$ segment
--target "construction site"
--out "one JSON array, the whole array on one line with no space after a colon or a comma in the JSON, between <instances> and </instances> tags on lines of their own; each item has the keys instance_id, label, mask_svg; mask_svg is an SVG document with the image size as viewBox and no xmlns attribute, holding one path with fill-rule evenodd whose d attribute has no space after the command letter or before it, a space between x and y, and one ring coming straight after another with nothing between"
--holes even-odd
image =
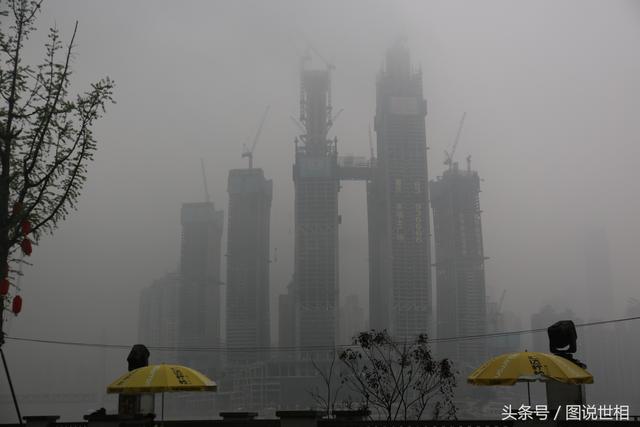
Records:
<instances>
[{"instance_id":1,"label":"construction site","mask_svg":"<svg viewBox=\"0 0 640 427\"><path fill-rule=\"evenodd\" d=\"M384 68L378 78L375 126L378 158L374 158L373 142L368 162L364 157L338 156L338 139L328 140L327 135L333 121L331 101L330 64L323 70L306 69L307 61L303 61L301 70L300 123L306 132L296 138L293 174L295 186L295 256L293 286L295 345L300 347L336 345L337 313L339 288L338 277L338 231L339 225L338 194L341 180L366 181L369 233L370 297L370 327L378 329L386 329L399 338L407 338L424 332L430 326L431 302L429 219L425 128L426 102L422 96L421 73L411 68L409 53L407 47L399 44L388 51Z\"/></svg>"},{"instance_id":2,"label":"construction site","mask_svg":"<svg viewBox=\"0 0 640 427\"><path fill-rule=\"evenodd\" d=\"M294 158L292 173L294 187L293 274L286 293L279 296L279 344L294 351L267 351L272 344L269 271L273 256L270 252L270 213L274 187L261 168L255 168L253 155L270 108L265 108L252 141L245 146L241 156L249 161L246 168L229 170L227 189L229 195L226 276L226 357L224 374L218 377L221 387L216 407L272 413L277 408L304 408L315 403L308 390L318 386L319 373L328 371L337 358L336 346L345 344L340 315L339 192L343 181L357 181L365 183L368 242L361 255L369 257L369 328L387 332L397 340L410 340L421 334L442 337L481 334L486 330L484 263L479 204L479 178L477 172L460 170L453 159L464 121L464 115L453 146L446 156L447 171L429 185L425 120L428 105L423 95L421 70L412 66L407 44L399 42L389 49L376 80L375 139L369 129L369 156L339 156L339 138L328 136L341 111L333 112L331 86L333 65L312 48L300 61L299 116L292 119L300 132L293 140ZM183 207L183 281L189 281L203 253L190 260L191 230L199 218L221 217L208 202ZM486 352L483 340L438 347L440 354L468 364L482 359ZM202 324L184 323L198 313L178 314L178 328L209 330ZM435 262L432 266L429 195L430 188L435 230ZM215 290L216 279L198 269L197 276ZM436 265L437 297L434 301L431 268ZM219 306L212 306L202 314L222 316ZM212 236L205 239L219 251L220 237ZM324 66L313 66L312 57L320 59ZM352 312L357 313L357 303L352 301Z\"/></svg>"},{"instance_id":3,"label":"construction site","mask_svg":"<svg viewBox=\"0 0 640 427\"><path fill-rule=\"evenodd\" d=\"M422 94L422 78L420 70L412 68L408 48L400 42L388 51L376 85L375 143L370 136L370 157L340 156L338 137L329 138L328 134L339 112L334 115L331 100L331 73L334 67L314 51L327 67L316 69L311 67L310 57L303 57L300 67L300 112L296 124L303 132L294 139L295 158L293 173L295 192L295 241L293 278L286 294L280 297L280 341L299 349L292 355L275 354L273 359L243 370L235 384L246 392L233 394L239 399L234 404L257 411L263 401L276 408L278 401L301 406L309 399L284 391L304 388L301 384L314 384L314 372L326 368L334 357L339 334L339 233L340 221L338 195L341 181L363 181L366 185L369 244L369 258L370 328L386 330L399 339L408 339L433 330L430 238L425 122L426 102Z\"/></svg>"}]
</instances>

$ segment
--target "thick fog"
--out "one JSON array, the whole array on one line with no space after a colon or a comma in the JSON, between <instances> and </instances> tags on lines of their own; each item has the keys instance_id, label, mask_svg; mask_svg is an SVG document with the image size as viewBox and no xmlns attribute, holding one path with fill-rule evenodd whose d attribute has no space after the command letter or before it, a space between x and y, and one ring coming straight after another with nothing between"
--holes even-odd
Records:
<instances>
[{"instance_id":1,"label":"thick fog","mask_svg":"<svg viewBox=\"0 0 640 427\"><path fill-rule=\"evenodd\" d=\"M293 139L300 132L289 118L299 113L299 59L310 42L335 68L332 74L333 111L344 109L331 130L341 154L369 155L368 130L375 112L375 83L386 49L400 37L406 37L414 64L422 69L427 111L428 176L433 180L444 171L444 151L451 148L462 113L467 113L456 156L462 167L468 154L482 179L480 194L488 296L495 301L506 288L503 308L520 314L523 328L530 328L530 315L552 301L559 311L569 308L583 319L623 317L630 297L640 298L638 271L640 232L640 119L640 5L633 1L312 1L138 1L87 2L76 0L45 1L36 32L27 43L30 59L42 54L47 27L56 25L68 41L76 18L80 23L73 62L75 91L106 75L116 80L115 101L95 129L99 147L76 211L36 247L20 283L24 312L8 321L9 337L132 345L137 342L139 291L161 276L177 269L180 249L180 204L205 200L199 159L204 158L209 191L217 209L228 210L227 171L246 166L241 147L254 137L264 107L271 106L253 161L274 183L271 231L272 262L271 267L272 337L277 345L277 295L285 290L293 271ZM98 350L8 340L5 349L18 393L97 392L126 368L127 349ZM365 184L347 181L340 190L340 297L356 293L368 313L368 263ZM593 229L604 230L611 272L613 314L600 313L589 304L585 248ZM8 401L2 401L0 421L13 420ZM93 370L96 377L76 378L74 369ZM9 395L4 378L0 383L0 395ZM315 55L313 66L326 67Z\"/></svg>"}]
</instances>

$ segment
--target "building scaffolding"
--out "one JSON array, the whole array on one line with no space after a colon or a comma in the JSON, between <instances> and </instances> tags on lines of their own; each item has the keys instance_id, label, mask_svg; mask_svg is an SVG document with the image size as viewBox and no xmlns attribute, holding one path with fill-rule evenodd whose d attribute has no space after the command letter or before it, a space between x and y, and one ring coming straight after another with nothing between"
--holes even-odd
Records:
<instances>
[{"instance_id":1,"label":"building scaffolding","mask_svg":"<svg viewBox=\"0 0 640 427\"><path fill-rule=\"evenodd\" d=\"M465 171L459 170L457 163L453 163L450 169L446 170L441 178L431 182L431 202L433 210L436 268L437 300L437 338L485 334L487 329L485 287L484 258L479 200L480 182L478 173L469 169ZM472 364L484 361L486 353L486 340L464 340L454 343L438 345L441 356L446 356L463 363Z\"/></svg>"},{"instance_id":2,"label":"building scaffolding","mask_svg":"<svg viewBox=\"0 0 640 427\"><path fill-rule=\"evenodd\" d=\"M338 302L338 203L339 179L337 157L337 139L329 140L327 134L331 117L330 90L330 70L306 69L304 60L301 69L300 120L307 132L297 138L295 144L295 163L293 167L293 175L295 190L295 249L293 299L294 323L294 338L296 346L305 347L334 345L338 324L337 312ZM304 358L309 358L309 354L299 354Z\"/></svg>"},{"instance_id":3,"label":"building scaffolding","mask_svg":"<svg viewBox=\"0 0 640 427\"><path fill-rule=\"evenodd\" d=\"M409 50L402 42L387 51L385 66L377 81L377 103L375 121L375 128L377 139L377 158L367 188L369 243L370 327L379 330L385 329L399 339L407 339L429 331L431 310L430 244L425 124L426 102L423 97L421 72L411 69Z\"/></svg>"}]
</instances>

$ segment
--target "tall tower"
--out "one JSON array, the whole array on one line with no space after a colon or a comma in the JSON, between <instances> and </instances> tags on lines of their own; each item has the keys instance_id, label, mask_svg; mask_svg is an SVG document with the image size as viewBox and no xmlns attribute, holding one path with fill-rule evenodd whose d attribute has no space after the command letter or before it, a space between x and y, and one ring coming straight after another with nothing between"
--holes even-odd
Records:
<instances>
[{"instance_id":1,"label":"tall tower","mask_svg":"<svg viewBox=\"0 0 640 427\"><path fill-rule=\"evenodd\" d=\"M431 307L430 246L425 124L426 103L422 93L422 72L412 70L408 48L401 42L387 51L385 65L377 80L375 128L377 137L377 161L371 181L367 185L369 230L370 300L370 328L385 329L400 340L428 332Z\"/></svg>"},{"instance_id":2,"label":"tall tower","mask_svg":"<svg viewBox=\"0 0 640 427\"><path fill-rule=\"evenodd\" d=\"M270 336L269 287L270 215L272 196L272 181L265 179L262 169L231 169L228 180L229 206L227 249L227 307L226 340L228 348L251 347L267 347L271 345ZM246 363L266 358L266 353L253 352L240 353L232 353L233 363Z\"/></svg>"},{"instance_id":3,"label":"tall tower","mask_svg":"<svg viewBox=\"0 0 640 427\"><path fill-rule=\"evenodd\" d=\"M156 280L149 286L143 289L140 296L139 315L139 326L138 341L148 346L170 347L175 348L178 344L178 301L180 293L180 286L181 282L179 276L175 274L166 274L163 278Z\"/></svg>"},{"instance_id":4,"label":"tall tower","mask_svg":"<svg viewBox=\"0 0 640 427\"><path fill-rule=\"evenodd\" d=\"M179 306L179 330L178 339L180 347L212 347L219 346L221 341L221 331L220 276L221 242L223 226L223 211L216 211L212 202L202 202L200 203L186 203L182 205L181 217L182 229L180 272L182 283ZM181 363L214 375L221 364L218 356L200 352L181 352Z\"/></svg>"},{"instance_id":5,"label":"tall tower","mask_svg":"<svg viewBox=\"0 0 640 427\"><path fill-rule=\"evenodd\" d=\"M186 203L182 204L181 217L182 230L181 245L180 273L184 281L212 285L220 285L221 242L224 216L223 211L216 211L213 202L200 202L198 203Z\"/></svg>"},{"instance_id":6,"label":"tall tower","mask_svg":"<svg viewBox=\"0 0 640 427\"><path fill-rule=\"evenodd\" d=\"M457 163L453 163L450 169L446 170L441 178L431 182L431 202L433 210L436 268L437 300L437 333L439 338L459 336L478 335L486 332L486 313L484 259L479 200L480 185L478 173L470 170L460 171ZM443 355L462 362L471 363L483 361L486 353L486 344L484 340L468 340L438 346Z\"/></svg>"},{"instance_id":7,"label":"tall tower","mask_svg":"<svg viewBox=\"0 0 640 427\"><path fill-rule=\"evenodd\" d=\"M301 69L300 120L305 129L305 134L296 139L293 172L295 191L295 248L293 298L295 324L294 339L297 346L305 347L323 345L334 346L337 328L338 282L338 202L339 180L337 160L337 140L329 141L327 135L331 122L330 69L307 69L303 60Z\"/></svg>"}]
</instances>

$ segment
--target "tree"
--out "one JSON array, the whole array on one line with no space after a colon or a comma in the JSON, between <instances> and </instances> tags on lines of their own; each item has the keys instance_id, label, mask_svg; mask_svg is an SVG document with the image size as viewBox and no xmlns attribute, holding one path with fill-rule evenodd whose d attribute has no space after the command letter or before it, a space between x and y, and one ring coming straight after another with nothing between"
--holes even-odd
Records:
<instances>
[{"instance_id":1,"label":"tree","mask_svg":"<svg viewBox=\"0 0 640 427\"><path fill-rule=\"evenodd\" d=\"M337 363L339 359L334 351L331 360L324 360L317 362L313 359L310 360L321 381L321 388L316 385L309 393L316 405L329 417L333 414L340 402L338 401L343 384L340 378Z\"/></svg>"},{"instance_id":2,"label":"tree","mask_svg":"<svg viewBox=\"0 0 640 427\"><path fill-rule=\"evenodd\" d=\"M43 62L35 67L24 64L24 48L29 36L35 29L36 16L43 1L19 0L0 1L0 136L0 272L2 283L0 295L0 349L4 342L3 319L10 303L16 315L21 303L14 281L18 272L15 267L23 261L18 252L28 256L43 235L52 233L60 222L76 207L76 202L86 178L87 166L92 159L97 146L92 130L93 125L104 113L106 104L112 102L113 82L107 77L94 82L87 91L74 96L70 94L71 63L78 24L77 20L69 43L64 45L57 27L50 28Z\"/></svg>"},{"instance_id":3,"label":"tree","mask_svg":"<svg viewBox=\"0 0 640 427\"><path fill-rule=\"evenodd\" d=\"M453 400L453 393L456 384L451 362L447 359L437 360L432 356L426 334L422 334L411 341L397 342L385 331L373 331L363 332L354 338L355 348L348 348L340 354L340 359L346 368L346 373L342 377L342 381L352 391L362 398L361 406L371 410L375 416L389 421L398 420L422 419L428 409L432 409L433 418L455 418L456 410Z\"/></svg>"}]
</instances>

